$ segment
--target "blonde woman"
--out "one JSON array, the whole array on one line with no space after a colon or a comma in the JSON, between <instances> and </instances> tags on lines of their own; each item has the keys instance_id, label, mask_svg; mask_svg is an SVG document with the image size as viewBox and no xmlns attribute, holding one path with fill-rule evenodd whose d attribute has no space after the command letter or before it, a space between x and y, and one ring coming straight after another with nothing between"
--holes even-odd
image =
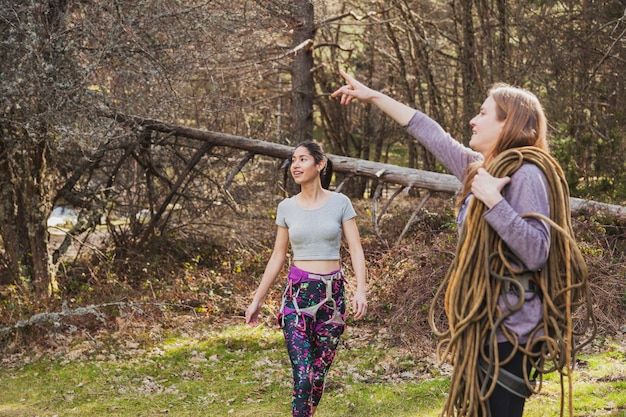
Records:
<instances>
[{"instance_id":1,"label":"blonde woman","mask_svg":"<svg viewBox=\"0 0 626 417\"><path fill-rule=\"evenodd\" d=\"M558 175L560 171L547 152L546 119L538 99L528 91L499 83L490 90L477 115L470 121L471 137L468 148L451 137L440 125L424 114L364 85L341 70L346 83L332 94L347 106L355 99L375 105L401 125L436 157L463 184L457 207L457 220L461 236L457 255L447 276L446 305L450 330L446 332L435 331L448 338L439 352L455 366L451 380L451 393L444 408L443 415L509 417L522 417L526 397L533 391L529 382L530 358L537 358L545 331L541 289L535 278L542 277L546 282L557 277L545 277L541 271L547 267L551 249L550 202L551 184L546 173ZM520 162L510 174L499 178L488 173L489 166L512 149L539 155L546 167L519 158ZM485 246L487 238L496 234L505 253L504 257L480 259L469 268L465 267L468 250ZM484 225L480 230L469 230L464 224L471 215L476 215ZM454 303L456 292L462 301L476 307L470 314ZM498 365L497 381L493 381L494 363ZM470 242L476 236L484 241ZM474 294L480 294L472 305ZM557 193L568 193L558 188ZM556 258L551 264L560 262Z\"/></svg>"}]
</instances>

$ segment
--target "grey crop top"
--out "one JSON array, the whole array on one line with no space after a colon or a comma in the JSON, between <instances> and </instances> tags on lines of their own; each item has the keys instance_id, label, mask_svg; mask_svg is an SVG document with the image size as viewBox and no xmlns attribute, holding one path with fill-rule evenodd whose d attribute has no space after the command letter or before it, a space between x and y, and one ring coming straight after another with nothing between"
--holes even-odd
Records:
<instances>
[{"instance_id":1,"label":"grey crop top","mask_svg":"<svg viewBox=\"0 0 626 417\"><path fill-rule=\"evenodd\" d=\"M322 207L312 210L301 209L296 202L295 196L285 199L279 203L276 216L276 225L287 228L293 253L293 260L340 260L340 248L342 233L342 224L355 217L356 213L349 198L343 194L333 192L329 197L327 202Z\"/></svg>"}]
</instances>

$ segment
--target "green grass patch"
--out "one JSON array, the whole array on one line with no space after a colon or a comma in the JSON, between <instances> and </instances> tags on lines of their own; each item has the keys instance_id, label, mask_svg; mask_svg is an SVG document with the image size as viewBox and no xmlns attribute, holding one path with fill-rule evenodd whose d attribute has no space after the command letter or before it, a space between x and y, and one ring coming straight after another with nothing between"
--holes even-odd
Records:
<instances>
[{"instance_id":1,"label":"green grass patch","mask_svg":"<svg viewBox=\"0 0 626 417\"><path fill-rule=\"evenodd\" d=\"M280 331L264 327L230 326L211 330L198 337L171 335L168 339L151 346L116 352L99 352L88 359L70 360L68 355L0 369L0 415L8 417L95 416L235 416L290 416L291 370ZM437 416L448 390L448 379L430 364L396 348L370 343L351 343L348 334L329 375L326 393L315 417ZM585 366L577 370L574 382L574 407L576 416L615 415L623 416L626 409L626 366L623 348L583 357ZM546 380L541 394L533 397L527 402L526 417L557 416L560 390L558 377L552 376Z\"/></svg>"}]
</instances>

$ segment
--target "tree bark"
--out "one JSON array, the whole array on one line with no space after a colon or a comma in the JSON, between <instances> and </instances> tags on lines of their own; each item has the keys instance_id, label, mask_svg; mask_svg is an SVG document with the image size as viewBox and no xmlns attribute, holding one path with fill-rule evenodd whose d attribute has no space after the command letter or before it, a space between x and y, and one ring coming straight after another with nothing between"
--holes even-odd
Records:
<instances>
[{"instance_id":1,"label":"tree bark","mask_svg":"<svg viewBox=\"0 0 626 417\"><path fill-rule=\"evenodd\" d=\"M307 45L295 51L292 67L292 103L293 121L291 131L291 138L295 144L312 139L314 125L313 112L314 87L312 70L313 66L313 40L315 35L314 12L313 2L306 0L297 0L293 5L295 25L293 32L293 47L295 48L300 45Z\"/></svg>"},{"instance_id":2,"label":"tree bark","mask_svg":"<svg viewBox=\"0 0 626 417\"><path fill-rule=\"evenodd\" d=\"M461 27L460 37L458 46L459 50L462 84L463 91L462 93L463 111L462 120L470 121L477 110L477 103L478 91L482 91L482 89L477 71L479 67L477 60L475 48L475 32L472 11L472 1L462 0L454 3L458 9L457 21ZM470 139L465 139L466 146Z\"/></svg>"},{"instance_id":3,"label":"tree bark","mask_svg":"<svg viewBox=\"0 0 626 417\"><path fill-rule=\"evenodd\" d=\"M77 90L66 87L74 82L67 76L73 64L63 44L64 24L68 2L63 0L44 2L16 2L10 13L2 16L7 22L2 31L8 43L0 52L0 60L3 64L0 88L0 213L0 231L7 259L5 280L22 285L40 296L49 295L57 289L56 277L52 264L48 244L47 219L53 207L55 173L51 148L59 135L55 128L58 116L69 103L78 97ZM10 28L11 37L7 35L6 28ZM58 89L57 81L65 86Z\"/></svg>"}]
</instances>

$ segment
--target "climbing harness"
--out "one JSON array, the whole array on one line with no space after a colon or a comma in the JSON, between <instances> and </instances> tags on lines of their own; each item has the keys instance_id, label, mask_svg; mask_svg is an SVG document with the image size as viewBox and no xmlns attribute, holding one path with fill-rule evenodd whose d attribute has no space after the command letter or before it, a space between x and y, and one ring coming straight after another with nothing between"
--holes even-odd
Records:
<instances>
[{"instance_id":1,"label":"climbing harness","mask_svg":"<svg viewBox=\"0 0 626 417\"><path fill-rule=\"evenodd\" d=\"M528 386L524 378L521 378L505 369L501 368L500 367L497 379L497 384L518 397L527 398L532 395L536 386L536 379L530 379L531 390ZM483 375L488 376L490 381L493 379L493 373L489 368L490 368L486 361L481 356L479 359L479 366Z\"/></svg>"},{"instance_id":2,"label":"climbing harness","mask_svg":"<svg viewBox=\"0 0 626 417\"><path fill-rule=\"evenodd\" d=\"M528 271L523 271L525 272L512 276L507 274L502 277L502 293L507 294L513 294L520 296L523 290L524 293L538 293L539 290L534 277L534 272Z\"/></svg>"},{"instance_id":3,"label":"climbing harness","mask_svg":"<svg viewBox=\"0 0 626 417\"><path fill-rule=\"evenodd\" d=\"M513 175L525 162L535 164L544 174L549 190L550 218L537 214L524 214L522 218L534 218L545 222L551 227L551 241L548 259L542 270L532 275L518 271L514 256L483 217L486 207L481 201L475 198L465 201L468 206L455 257L444 280L435 294L429 314L429 322L435 334L441 338L436 350L440 361L453 364L449 394L443 408L442 416L488 416L488 400L497 384L508 378L503 367L518 352L523 353L523 369L533 368L538 377L537 387L525 371L523 378L526 389L521 388L518 380L509 379L507 386L523 396L540 390L543 375L557 370L561 378L561 416L565 402L565 391L568 395L570 415L573 415L571 374L573 359L577 351L593 339L597 326L593 312L587 278L588 274L586 265L573 234L569 201L569 189L562 170L556 161L546 152L536 147L520 147L501 152L487 167L488 173L497 178ZM543 313L542 320L529 335L527 344L520 343L517 335L506 328L504 321L535 296L539 297ZM499 358L497 350L497 332L501 333L513 347L512 354ZM435 317L441 306L441 300L448 319L448 327L440 331ZM506 302L506 309L500 309L499 300ZM519 295L510 301L508 297L511 293ZM564 385L564 379L568 380L567 391ZM524 294L534 292L530 298Z\"/></svg>"},{"instance_id":4,"label":"climbing harness","mask_svg":"<svg viewBox=\"0 0 626 417\"><path fill-rule=\"evenodd\" d=\"M312 318L317 323L317 313L322 306L327 306L334 312L331 318L322 323L327 324L332 323L340 325L346 325L337 305L337 301L333 297L333 286L334 282L344 279L342 269L326 275L322 275L310 273L299 269L292 264L288 277L288 283L283 292L279 316L280 324L283 328L286 315L296 313L298 322L296 324L302 323L302 327L306 328L306 322L303 317L303 314ZM298 303L298 299L301 289L299 285L296 291L293 290L294 286L306 282L322 282L325 286L325 298L318 303L307 307L300 307ZM286 306L290 300L294 308Z\"/></svg>"}]
</instances>

